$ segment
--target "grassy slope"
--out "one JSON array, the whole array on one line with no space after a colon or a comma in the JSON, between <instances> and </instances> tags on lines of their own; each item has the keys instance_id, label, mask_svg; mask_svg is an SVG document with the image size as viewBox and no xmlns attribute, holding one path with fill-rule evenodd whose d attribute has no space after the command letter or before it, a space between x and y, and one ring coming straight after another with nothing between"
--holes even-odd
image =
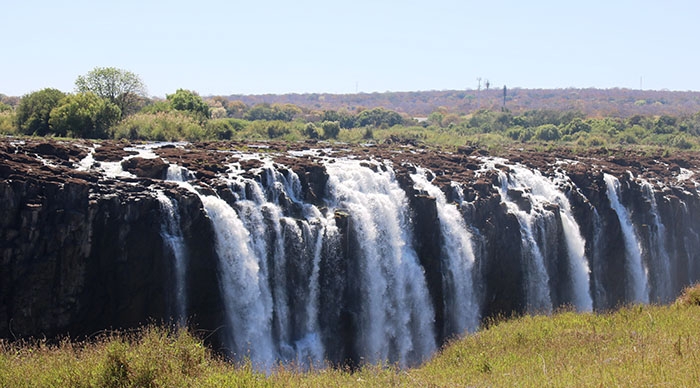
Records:
<instances>
[{"instance_id":1,"label":"grassy slope","mask_svg":"<svg viewBox=\"0 0 700 388\"><path fill-rule=\"evenodd\" d=\"M667 306L632 306L607 314L582 314L562 312L549 316L527 316L494 324L474 335L453 342L426 364L414 369L400 370L390 367L370 366L354 373L330 369L301 373L290 368L280 369L269 376L256 372L249 365L233 366L213 356L201 343L186 332L168 334L164 329L148 328L141 334L129 337L109 336L88 344L73 344L67 341L55 346L1 343L0 352L0 387L125 386L195 386L199 387L218 386L496 386L695 386L700 383L700 313L700 288L695 288L695 298L685 298L690 302Z\"/></svg>"}]
</instances>

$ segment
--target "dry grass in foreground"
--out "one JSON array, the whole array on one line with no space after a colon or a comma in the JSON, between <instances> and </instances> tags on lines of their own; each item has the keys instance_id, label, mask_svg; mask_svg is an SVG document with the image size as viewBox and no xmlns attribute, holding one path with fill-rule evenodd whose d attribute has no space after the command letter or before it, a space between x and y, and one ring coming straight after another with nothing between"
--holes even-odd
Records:
<instances>
[{"instance_id":1,"label":"dry grass in foreground","mask_svg":"<svg viewBox=\"0 0 700 388\"><path fill-rule=\"evenodd\" d=\"M216 357L188 332L149 327L134 335L110 335L89 343L73 343L65 341L55 347L40 343L0 343L0 387L247 387L298 386L307 387L348 386L424 386L428 387L473 386L669 386L673 387L698 386L700 379L700 286L689 289L672 306L631 306L610 314L582 314L563 312L548 316L528 316L498 323L471 336L453 341L431 360L418 368L402 370L393 367L369 366L354 372L330 369L303 372L281 367L269 375L255 371L250 365L232 365Z\"/></svg>"}]
</instances>

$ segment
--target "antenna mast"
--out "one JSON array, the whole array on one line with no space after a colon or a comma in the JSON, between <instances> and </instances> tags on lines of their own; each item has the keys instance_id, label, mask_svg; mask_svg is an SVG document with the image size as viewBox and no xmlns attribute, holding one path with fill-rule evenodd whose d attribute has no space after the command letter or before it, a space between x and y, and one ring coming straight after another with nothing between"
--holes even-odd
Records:
<instances>
[{"instance_id":1,"label":"antenna mast","mask_svg":"<svg viewBox=\"0 0 700 388\"><path fill-rule=\"evenodd\" d=\"M477 77L478 84L477 93L477 99L478 111L480 108L480 94L481 82L482 78L481 77Z\"/></svg>"}]
</instances>

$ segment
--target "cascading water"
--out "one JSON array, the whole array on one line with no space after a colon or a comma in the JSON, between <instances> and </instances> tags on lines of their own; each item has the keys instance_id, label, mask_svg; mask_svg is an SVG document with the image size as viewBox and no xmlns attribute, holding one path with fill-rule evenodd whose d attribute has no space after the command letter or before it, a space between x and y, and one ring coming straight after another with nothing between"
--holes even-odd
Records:
<instances>
[{"instance_id":1,"label":"cascading water","mask_svg":"<svg viewBox=\"0 0 700 388\"><path fill-rule=\"evenodd\" d=\"M185 182L194 178L194 174L193 174L187 169L183 167L179 166L175 164L169 164L168 168L166 171L166 180L176 182Z\"/></svg>"},{"instance_id":2,"label":"cascading water","mask_svg":"<svg viewBox=\"0 0 700 388\"><path fill-rule=\"evenodd\" d=\"M510 175L499 170L500 194L510 212L518 218L523 236L523 247L529 257L526 262L527 294L528 306L535 311L551 311L552 303L549 285L549 276L544 262L545 254L552 244L548 239L552 237L550 232L555 225L550 217L554 214L549 205L554 204L558 206L567 252L569 280L571 291L571 303L580 311L592 311L593 305L590 290L590 270L585 254L585 243L577 223L573 216L568 198L557 186L556 182L545 177L538 171L533 171L519 165L509 165ZM526 205L520 204L509 195L509 190L515 190L529 203ZM557 179L564 179L561 175Z\"/></svg>"},{"instance_id":3,"label":"cascading water","mask_svg":"<svg viewBox=\"0 0 700 388\"><path fill-rule=\"evenodd\" d=\"M527 305L529 309L538 312L551 312L552 308L552 303L549 288L549 277L544 262L544 258L535 238L533 230L535 219L530 213L520 209L518 205L509 198L508 193L508 178L505 173L499 172L500 191L501 197L510 212L516 216L519 222L522 234L523 256L528 256L525 260L526 292Z\"/></svg>"},{"instance_id":4,"label":"cascading water","mask_svg":"<svg viewBox=\"0 0 700 388\"><path fill-rule=\"evenodd\" d=\"M140 279L137 304L148 314L162 318L172 317L211 329L225 322L214 338L238 360L250 358L255 367L269 371L278 361L300 367L388 362L404 366L422 362L437 348L436 340L475 330L482 314L490 316L515 311L547 312L567 302L582 311L613 308L620 302L666 302L700 277L698 194L689 180L696 172L682 170L676 180L660 179L668 189L661 193L642 180L639 190L622 190L616 178L605 175L607 196L600 192L602 182L583 168L553 166L553 178L504 159L482 158L486 165L470 182L473 163L465 153L450 155L435 173L467 180L451 183L456 194L444 193L427 169L415 167L415 173L405 177L406 164L395 175L391 163L331 156L353 154L335 149L249 153L223 149L199 159L202 149L182 157L172 149L159 151L144 145L127 148L143 158L172 157L198 169L196 174L172 163L167 170L167 182L134 177L146 170L130 167L126 173L119 162L99 162L105 156L98 145L72 167L90 174L77 174L60 202L64 209L77 209L70 196L88 194L88 215L95 215L84 242L87 247L114 247L114 241L137 242L127 248L142 247L144 237L162 237L163 249L153 249L153 261L139 261L138 265L168 264L153 278L171 280L172 292L152 292L147 279ZM120 250L118 257L107 249L95 249L85 256L109 263L134 253L135 249ZM390 159L403 163L423 163L416 150L392 150ZM34 158L49 170L64 168L48 156ZM228 164L230 172L213 174L203 168ZM31 205L21 216L41 215L41 208ZM429 233L415 236L412 227L420 220L430 221L416 231ZM160 209L160 223L142 222ZM627 209L621 204L622 194L634 204L642 206ZM408 197L402 188L434 197ZM573 216L592 223L581 231ZM496 174L500 181L495 188L486 183ZM60 219L79 220L80 214L65 214ZM133 322L134 312L114 322ZM458 171L455 162L463 162L469 171ZM171 312L158 304L171 302L175 302ZM446 198L458 198L459 205L448 203ZM125 233L113 240L115 229ZM557 171L571 171L571 179ZM132 272L131 265L116 268Z\"/></svg>"},{"instance_id":5,"label":"cascading water","mask_svg":"<svg viewBox=\"0 0 700 388\"><path fill-rule=\"evenodd\" d=\"M163 220L161 224L161 236L171 252L174 259L174 286L176 319L179 325L185 325L187 317L186 272L187 261L185 244L180 225L180 218L177 201L167 197L162 191L157 191L156 196L160 204L161 210L163 214Z\"/></svg>"},{"instance_id":6,"label":"cascading water","mask_svg":"<svg viewBox=\"0 0 700 388\"><path fill-rule=\"evenodd\" d=\"M228 339L231 352L240 359L247 357L258 367L269 368L277 357L273 343L271 327L273 305L268 283L266 268L264 260L260 260L250 242L250 234L232 207L223 200L214 196L201 196L200 198L213 225L216 238L216 249L220 263L219 274L222 296L230 330Z\"/></svg>"},{"instance_id":7,"label":"cascading water","mask_svg":"<svg viewBox=\"0 0 700 388\"><path fill-rule=\"evenodd\" d=\"M600 215L597 210L598 209L593 208L593 225L594 235L592 247L592 256L591 261L592 265L591 277L594 285L593 290L593 297L596 309L604 309L609 307L607 299L607 294L604 286L603 275L603 266L604 256L602 243L604 239L605 227L602 222Z\"/></svg>"},{"instance_id":8,"label":"cascading water","mask_svg":"<svg viewBox=\"0 0 700 388\"><path fill-rule=\"evenodd\" d=\"M428 181L425 169L417 167L416 173L411 175L415 188L423 191L436 199L437 210L443 241L442 249L447 269L445 293L446 297L445 314L449 317L451 329L448 335L475 331L480 321L480 313L473 284L473 275L472 271L475 260L471 236L461 213L454 204L448 204L445 195L440 188Z\"/></svg>"},{"instance_id":9,"label":"cascading water","mask_svg":"<svg viewBox=\"0 0 700 388\"><path fill-rule=\"evenodd\" d=\"M673 285L671 277L670 265L671 260L667 250L665 242L666 230L659 215L657 203L652 185L647 181L642 180L641 187L644 195L650 204L650 212L653 219L653 223L654 227L650 237L650 244L652 251L650 256L651 260L650 266L652 267L651 277L653 281L652 288L655 300L664 303L670 302L673 297Z\"/></svg>"},{"instance_id":10,"label":"cascading water","mask_svg":"<svg viewBox=\"0 0 700 388\"><path fill-rule=\"evenodd\" d=\"M367 363L374 363L382 361L396 362L402 365L414 364L428 357L436 348L434 332L434 312L429 299L425 277L412 244L412 235L407 212L408 205L406 195L396 181L392 169L378 163L373 164L376 171L363 165L362 161L339 159L325 164L329 176L328 185L331 196L330 208L344 209L350 214L351 226L358 241L360 292L362 303L357 346L360 354Z\"/></svg>"},{"instance_id":11,"label":"cascading water","mask_svg":"<svg viewBox=\"0 0 700 388\"><path fill-rule=\"evenodd\" d=\"M273 309L271 292L269 288L266 258L261 259L251 238L251 234L245 227L235 210L222 199L214 195L202 195L189 183L185 181L191 177L189 170L171 163L167 171L167 180L176 182L182 187L198 195L211 222L215 233L215 246L219 261L218 277L228 329L225 334L225 344L231 354L239 360L248 359L258 368L269 369L278 357L271 331Z\"/></svg>"},{"instance_id":12,"label":"cascading water","mask_svg":"<svg viewBox=\"0 0 700 388\"><path fill-rule=\"evenodd\" d=\"M322 364L324 353L318 329L318 272L324 233L331 228L328 221L315 206L301 202L299 198L301 187L297 175L288 169L284 175L267 160L262 169L263 183L237 175L235 168L229 178L229 185L238 197L236 206L245 227L250 233L257 256L265 260L270 259L269 275L274 309L273 320L273 337L277 343L278 359L285 361L294 361L299 365ZM283 204L293 203L302 209L301 220L284 216ZM290 285L288 279L298 276L304 279L303 291L298 290L301 285ZM289 264L288 260L296 260L293 266Z\"/></svg>"},{"instance_id":13,"label":"cascading water","mask_svg":"<svg viewBox=\"0 0 700 388\"><path fill-rule=\"evenodd\" d=\"M638 303L649 303L648 270L643 266L642 255L642 249L634 229L634 226L627 210L620 202L619 198L620 184L618 179L613 176L608 174L604 174L604 178L607 190L607 194L611 207L616 213L621 227L626 253L626 267L629 287L631 295L631 301Z\"/></svg>"}]
</instances>

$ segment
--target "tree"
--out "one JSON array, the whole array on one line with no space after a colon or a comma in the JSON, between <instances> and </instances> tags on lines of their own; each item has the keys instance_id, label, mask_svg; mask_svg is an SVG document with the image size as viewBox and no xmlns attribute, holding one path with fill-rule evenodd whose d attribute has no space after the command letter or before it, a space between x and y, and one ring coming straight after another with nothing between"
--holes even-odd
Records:
<instances>
[{"instance_id":1,"label":"tree","mask_svg":"<svg viewBox=\"0 0 700 388\"><path fill-rule=\"evenodd\" d=\"M304 130L304 134L311 139L317 139L320 137L318 129L314 123L310 122L308 123L307 123Z\"/></svg>"},{"instance_id":2,"label":"tree","mask_svg":"<svg viewBox=\"0 0 700 388\"><path fill-rule=\"evenodd\" d=\"M167 99L173 109L181 111L187 111L192 113L201 119L205 119L210 117L209 107L202 99L199 95L192 91L182 89L178 89L174 94L166 95Z\"/></svg>"},{"instance_id":3,"label":"tree","mask_svg":"<svg viewBox=\"0 0 700 388\"><path fill-rule=\"evenodd\" d=\"M540 140L547 141L555 141L561 139L561 134L559 130L555 125L551 124L546 124L537 127L535 131L535 137Z\"/></svg>"},{"instance_id":4,"label":"tree","mask_svg":"<svg viewBox=\"0 0 700 388\"><path fill-rule=\"evenodd\" d=\"M18 128L22 133L31 135L33 134L41 136L48 134L50 131L49 120L52 109L59 105L59 101L65 97L64 93L56 89L47 88L39 91L30 93L22 97L16 111L16 124Z\"/></svg>"},{"instance_id":5,"label":"tree","mask_svg":"<svg viewBox=\"0 0 700 388\"><path fill-rule=\"evenodd\" d=\"M75 82L77 92L83 93L87 92L91 92L102 98L106 99L119 107L123 115L129 115L136 112L141 104L142 99L146 96L146 88L139 76L129 71L110 67L97 67L84 76L79 76Z\"/></svg>"},{"instance_id":6,"label":"tree","mask_svg":"<svg viewBox=\"0 0 700 388\"><path fill-rule=\"evenodd\" d=\"M86 138L106 138L108 134L108 129L114 124L119 121L121 114L119 107L107 100L102 98L90 92L67 96L60 101L58 106L51 111L49 123L51 127L52 132L58 135L63 136L67 135Z\"/></svg>"},{"instance_id":7,"label":"tree","mask_svg":"<svg viewBox=\"0 0 700 388\"><path fill-rule=\"evenodd\" d=\"M579 132L585 132L587 133L591 131L591 125L584 121L580 118L575 118L568 123L565 128L565 134L575 134Z\"/></svg>"},{"instance_id":8,"label":"tree","mask_svg":"<svg viewBox=\"0 0 700 388\"><path fill-rule=\"evenodd\" d=\"M323 137L327 139L333 138L337 138L338 135L340 131L340 126L338 122L336 121L325 121L320 125L323 129Z\"/></svg>"}]
</instances>

